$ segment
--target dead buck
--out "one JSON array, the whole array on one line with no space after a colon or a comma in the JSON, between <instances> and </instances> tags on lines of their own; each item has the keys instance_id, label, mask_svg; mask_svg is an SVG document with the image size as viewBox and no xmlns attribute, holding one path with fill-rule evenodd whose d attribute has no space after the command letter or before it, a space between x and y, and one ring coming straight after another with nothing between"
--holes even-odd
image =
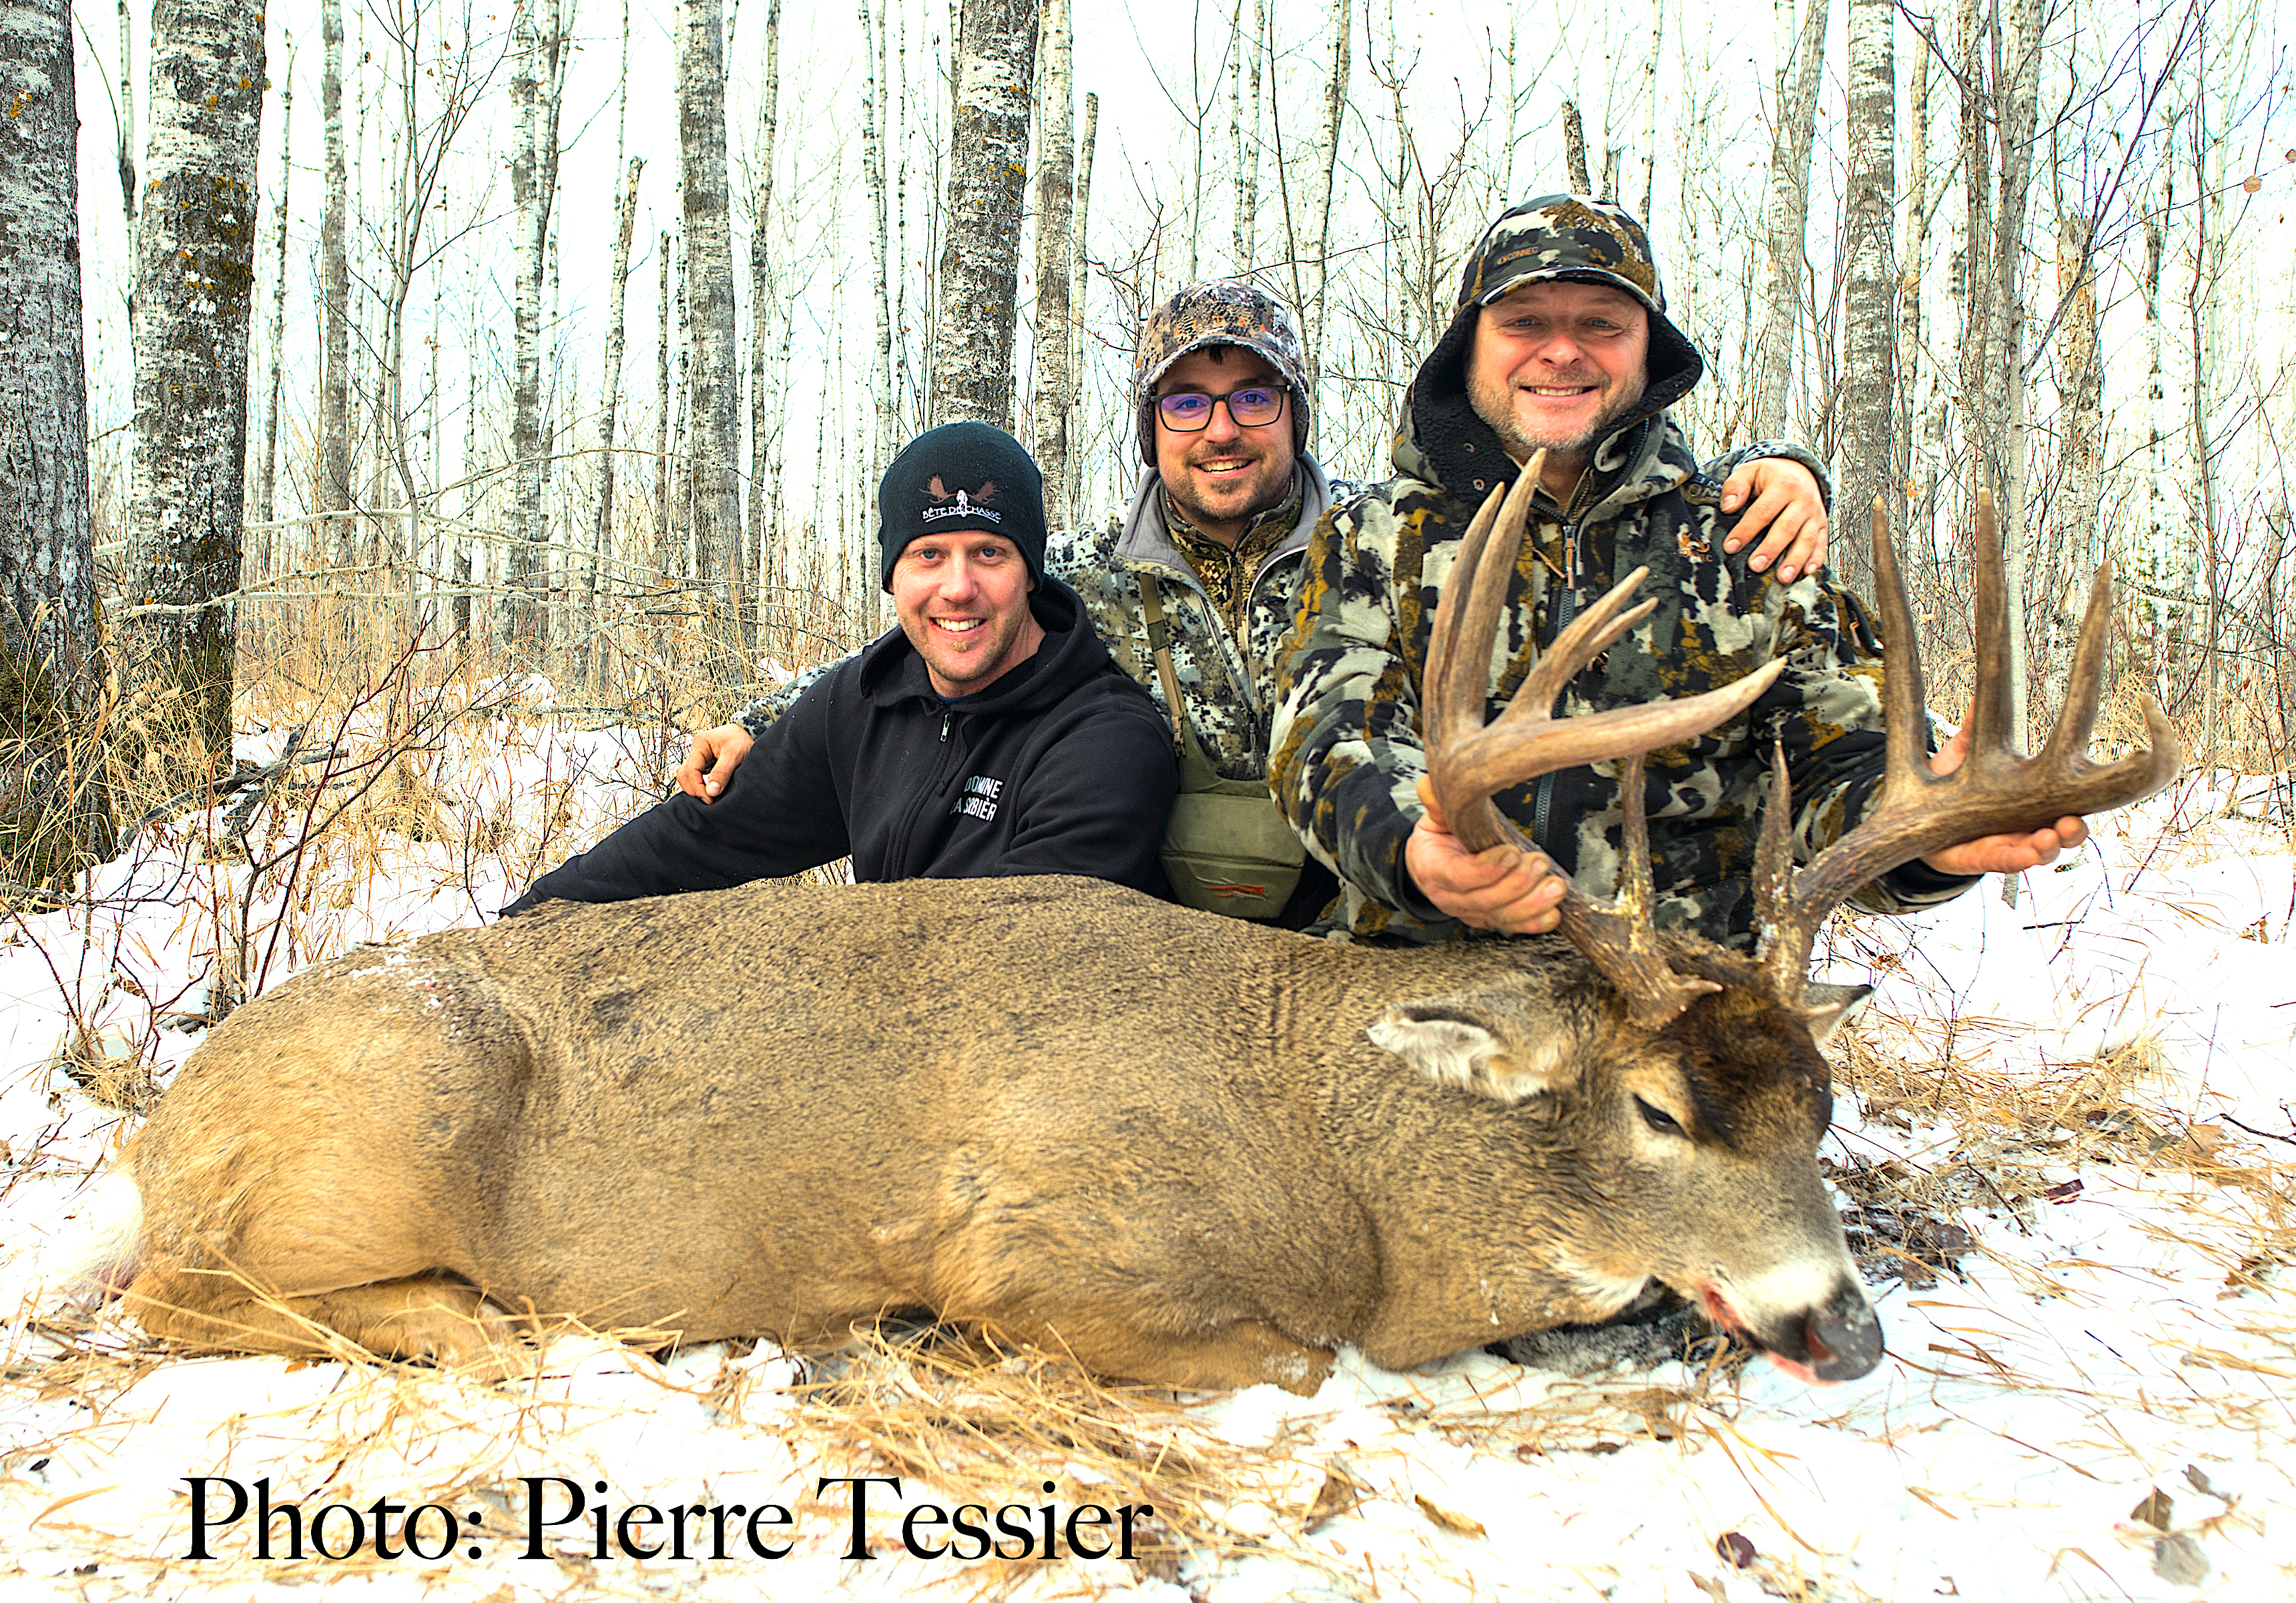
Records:
<instances>
[{"instance_id":1,"label":"dead buck","mask_svg":"<svg viewBox=\"0 0 2296 1603\"><path fill-rule=\"evenodd\" d=\"M2181 760L2167 721L2148 703L2152 749L2100 767L2083 755L2103 671L2107 577L2092 591L2065 718L2038 758L2006 748L2001 563L1988 514L1980 515L1978 752L1949 779L1927 771L1913 631L1885 531L1875 529L1887 638L1888 782L1870 818L1797 874L1788 859L1782 766L1760 850L1762 953L1751 958L1654 928L1636 754L1623 784L1629 872L1614 907L1572 889L1561 938L1398 950L1332 944L1186 910L1101 883L1040 878L739 891L574 907L340 958L238 1011L195 1054L126 1160L142 1200L126 1301L151 1331L206 1346L303 1352L342 1346L495 1367L509 1337L569 1319L664 1344L750 1334L816 1348L890 1311L927 1311L1060 1351L1105 1374L1185 1387L1318 1386L1342 1341L1397 1369L1529 1330L1604 1320L1657 1277L1805 1377L1849 1379L1874 1367L1883 1344L1814 1157L1832 1110L1828 1068L1816 1048L1851 993L1805 983L1813 938L1826 912L1876 874L1948 843L2126 803L2165 785ZM1428 679L1435 769L1447 816L1472 845L1512 834L1488 799L1503 785L1689 738L1751 704L1778 670L1678 703L1554 722L1547 711L1565 681L1639 619L1622 586L1563 634L1497 722L1482 728L1493 632L1514 550L1529 500L1481 509L1439 612Z\"/></svg>"}]
</instances>

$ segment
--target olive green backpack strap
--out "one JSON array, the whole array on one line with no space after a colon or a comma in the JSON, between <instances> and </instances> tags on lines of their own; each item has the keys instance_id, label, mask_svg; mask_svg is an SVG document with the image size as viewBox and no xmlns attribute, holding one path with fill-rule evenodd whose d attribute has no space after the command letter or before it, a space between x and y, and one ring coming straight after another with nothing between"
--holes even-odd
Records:
<instances>
[{"instance_id":1,"label":"olive green backpack strap","mask_svg":"<svg viewBox=\"0 0 2296 1603\"><path fill-rule=\"evenodd\" d=\"M1161 605L1160 587L1152 576L1144 572L1136 575L1146 634L1163 692L1182 770L1184 790L1202 790L1216 776L1197 742L1182 697L1170 650L1170 630Z\"/></svg>"},{"instance_id":2,"label":"olive green backpack strap","mask_svg":"<svg viewBox=\"0 0 2296 1603\"><path fill-rule=\"evenodd\" d=\"M1223 780L1203 752L1183 702L1170 650L1170 633L1155 580L1144 573L1136 575L1146 631L1170 716L1182 777L1160 857L1176 900L1185 905L1236 917L1273 918L1281 914L1300 875L1306 848L1283 819L1264 780Z\"/></svg>"}]
</instances>

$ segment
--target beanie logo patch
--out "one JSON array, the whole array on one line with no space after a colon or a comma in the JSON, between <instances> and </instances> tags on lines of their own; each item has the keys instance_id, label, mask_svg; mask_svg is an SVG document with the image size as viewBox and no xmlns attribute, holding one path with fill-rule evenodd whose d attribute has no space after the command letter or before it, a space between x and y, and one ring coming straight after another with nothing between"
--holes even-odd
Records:
<instances>
[{"instance_id":1,"label":"beanie logo patch","mask_svg":"<svg viewBox=\"0 0 2296 1603\"><path fill-rule=\"evenodd\" d=\"M969 494L963 487L952 491L945 488L940 475L933 475L923 491L939 504L923 508L921 520L929 522L951 516L970 516L980 518L993 524L1002 524L1004 513L982 504L995 496L996 485L994 480L984 481L977 492Z\"/></svg>"}]
</instances>

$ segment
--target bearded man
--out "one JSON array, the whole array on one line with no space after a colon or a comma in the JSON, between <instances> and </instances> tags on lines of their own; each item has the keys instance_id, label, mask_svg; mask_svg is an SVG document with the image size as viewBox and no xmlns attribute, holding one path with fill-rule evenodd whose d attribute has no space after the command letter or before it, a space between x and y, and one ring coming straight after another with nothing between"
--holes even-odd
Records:
<instances>
[{"instance_id":1,"label":"bearded man","mask_svg":"<svg viewBox=\"0 0 2296 1603\"><path fill-rule=\"evenodd\" d=\"M1804 861L1861 819L1883 773L1881 645L1857 598L1810 573L1760 572L1745 559L1720 473L1746 453L1702 469L1669 408L1699 382L1704 359L1667 317L1659 275L1642 224L1614 204L1557 193L1514 206L1493 223L1466 262L1452 322L1409 388L1390 480L1333 510L1309 547L1301 610L1284 645L1270 785L1291 822L1344 885L1326 931L1433 941L1471 927L1516 934L1553 931L1565 886L1552 867L1602 890L1617 883L1622 857L1619 762L1565 769L1500 791L1493 800L1537 847L1469 852L1450 833L1426 785L1419 701L1437 597L1472 516L1543 450L1543 469L1503 611L1489 714L1501 711L1557 634L1625 573L1646 566L1656 610L1564 687L1555 716L1583 715L1715 689L1784 657L1788 669L1750 710L1697 739L1648 754L1644 782L1658 925L1742 944L1752 934L1752 859L1774 744L1784 744L1792 783L1796 855ZM2079 818L2027 834L1988 836L1899 867L1860 892L1857 906L1897 912L1951 898L1984 874L2045 864L2087 833ZM1957 767L1966 745L1958 738L1931 759L1937 772ZM1760 445L1755 450L1821 465L1800 448Z\"/></svg>"}]
</instances>

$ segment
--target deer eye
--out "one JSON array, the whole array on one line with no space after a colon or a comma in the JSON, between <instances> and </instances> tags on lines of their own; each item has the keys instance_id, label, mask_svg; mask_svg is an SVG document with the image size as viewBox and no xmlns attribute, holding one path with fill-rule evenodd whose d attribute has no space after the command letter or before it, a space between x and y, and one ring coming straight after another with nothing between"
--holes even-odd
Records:
<instances>
[{"instance_id":1,"label":"deer eye","mask_svg":"<svg viewBox=\"0 0 2296 1603\"><path fill-rule=\"evenodd\" d=\"M1637 1096L1634 1097L1636 1107L1649 1128L1660 1135L1686 1136L1684 1127L1672 1116Z\"/></svg>"}]
</instances>

